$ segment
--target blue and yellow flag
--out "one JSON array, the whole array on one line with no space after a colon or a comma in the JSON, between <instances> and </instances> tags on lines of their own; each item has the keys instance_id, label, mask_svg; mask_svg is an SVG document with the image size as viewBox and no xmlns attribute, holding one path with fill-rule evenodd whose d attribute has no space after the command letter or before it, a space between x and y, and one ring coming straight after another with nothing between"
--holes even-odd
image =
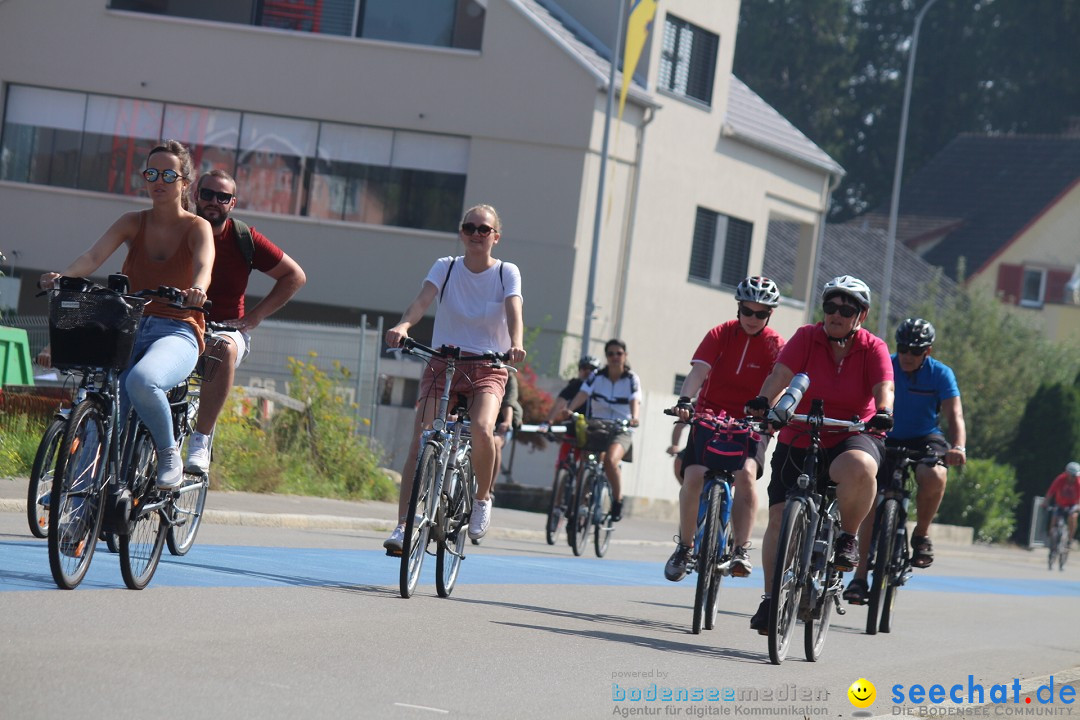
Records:
<instances>
[{"instance_id":1,"label":"blue and yellow flag","mask_svg":"<svg viewBox=\"0 0 1080 720\"><path fill-rule=\"evenodd\" d=\"M620 92L618 117L621 121L623 113L628 90L653 24L654 18L657 10L658 0L632 0L629 17L627 24L622 73L622 86Z\"/></svg>"}]
</instances>

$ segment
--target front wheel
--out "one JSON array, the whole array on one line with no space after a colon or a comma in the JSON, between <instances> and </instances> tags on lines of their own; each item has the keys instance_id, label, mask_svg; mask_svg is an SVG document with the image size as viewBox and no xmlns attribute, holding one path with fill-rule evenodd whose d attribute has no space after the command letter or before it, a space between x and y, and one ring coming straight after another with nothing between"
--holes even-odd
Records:
<instances>
[{"instance_id":1,"label":"front wheel","mask_svg":"<svg viewBox=\"0 0 1080 720\"><path fill-rule=\"evenodd\" d=\"M874 562L871 568L873 575L869 590L868 613L866 623L866 634L873 635L877 633L879 616L882 612L883 604L887 596L891 598L891 567L893 559L896 534L896 527L899 511L899 503L894 499L885 499L877 518L875 529Z\"/></svg>"},{"instance_id":2,"label":"front wheel","mask_svg":"<svg viewBox=\"0 0 1080 720\"><path fill-rule=\"evenodd\" d=\"M121 572L126 585L131 589L138 590L145 588L155 573L165 544L167 525L163 519L163 506L168 504L156 488L157 468L157 452L148 429L140 423L137 427L134 438L125 450L125 470L126 486L130 489L132 497L131 517L126 533L120 535L120 560Z\"/></svg>"},{"instance_id":3,"label":"front wheel","mask_svg":"<svg viewBox=\"0 0 1080 720\"><path fill-rule=\"evenodd\" d=\"M803 565L803 549L807 538L809 521L804 503L800 500L789 500L784 512L772 582L772 598L769 615L769 649L770 661L774 664L781 664L786 656L798 617L798 613L806 570Z\"/></svg>"},{"instance_id":4,"label":"front wheel","mask_svg":"<svg viewBox=\"0 0 1080 720\"><path fill-rule=\"evenodd\" d=\"M105 478L107 461L106 452L107 442L104 419L98 405L90 399L73 408L58 454L57 466L49 503L48 544L50 567L55 583L62 589L74 589L82 581L90 565L103 519Z\"/></svg>"},{"instance_id":5,"label":"front wheel","mask_svg":"<svg viewBox=\"0 0 1080 720\"><path fill-rule=\"evenodd\" d=\"M593 489L596 479L594 470L586 474L581 480L575 502L572 527L568 525L572 550L575 556L581 556L585 549L592 517L592 503Z\"/></svg>"},{"instance_id":6,"label":"front wheel","mask_svg":"<svg viewBox=\"0 0 1080 720\"><path fill-rule=\"evenodd\" d=\"M560 467L557 471L552 487L549 508L545 530L545 537L547 544L554 545L557 539L559 525L564 516L568 515L570 504L567 500L567 493L570 493L569 497L573 498L573 476L565 467Z\"/></svg>"},{"instance_id":7,"label":"front wheel","mask_svg":"<svg viewBox=\"0 0 1080 720\"><path fill-rule=\"evenodd\" d=\"M443 538L438 544L436 559L436 587L439 597L448 597L454 588L465 553L465 542L476 482L470 458L455 470L452 486L444 496L443 512L441 520L443 525Z\"/></svg>"},{"instance_id":8,"label":"front wheel","mask_svg":"<svg viewBox=\"0 0 1080 720\"><path fill-rule=\"evenodd\" d=\"M167 541L169 552L175 556L184 556L193 545L200 526L209 485L209 477L205 474L196 475L185 473L184 482L173 504L172 513L172 522L168 528Z\"/></svg>"},{"instance_id":9,"label":"front wheel","mask_svg":"<svg viewBox=\"0 0 1080 720\"><path fill-rule=\"evenodd\" d=\"M46 538L48 534L49 503L58 459L58 450L63 440L68 420L58 417L48 426L39 444L32 467L27 492L27 519L31 533L37 538Z\"/></svg>"},{"instance_id":10,"label":"front wheel","mask_svg":"<svg viewBox=\"0 0 1080 720\"><path fill-rule=\"evenodd\" d=\"M600 482L600 487L594 499L594 545L597 557L604 557L609 547L611 536L613 532L613 521L611 515L611 510L613 503L612 490L609 481L605 478Z\"/></svg>"},{"instance_id":11,"label":"front wheel","mask_svg":"<svg viewBox=\"0 0 1080 720\"><path fill-rule=\"evenodd\" d=\"M425 445L418 460L411 493L406 522L399 576L399 588L402 598L410 598L414 592L418 582L438 501L434 493L436 475L439 470L439 447L432 443Z\"/></svg>"},{"instance_id":12,"label":"front wheel","mask_svg":"<svg viewBox=\"0 0 1080 720\"><path fill-rule=\"evenodd\" d=\"M712 614L712 609L709 605L709 592L716 572L718 545L717 533L719 520L720 488L718 484L712 484L707 497L705 525L701 537L701 546L697 549L696 564L697 577L692 628L693 634L700 634L703 624L708 625L708 616Z\"/></svg>"}]
</instances>

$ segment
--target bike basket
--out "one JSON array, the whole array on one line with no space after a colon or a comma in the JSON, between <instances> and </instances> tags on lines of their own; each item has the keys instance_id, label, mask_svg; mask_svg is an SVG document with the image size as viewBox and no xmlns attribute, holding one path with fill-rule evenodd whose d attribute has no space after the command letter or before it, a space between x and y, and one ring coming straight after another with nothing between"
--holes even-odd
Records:
<instances>
[{"instance_id":1,"label":"bike basket","mask_svg":"<svg viewBox=\"0 0 1080 720\"><path fill-rule=\"evenodd\" d=\"M583 443L579 441L579 445L585 450L589 452L606 452L613 440L621 432L618 428L614 428L609 424L603 421L595 420L590 420L587 424Z\"/></svg>"},{"instance_id":2,"label":"bike basket","mask_svg":"<svg viewBox=\"0 0 1080 720\"><path fill-rule=\"evenodd\" d=\"M61 290L50 297L49 320L49 333L52 355L52 365L60 369L86 367L125 369L130 357L138 324L143 312L143 306L131 304L121 296L110 292L89 293Z\"/></svg>"},{"instance_id":3,"label":"bike basket","mask_svg":"<svg viewBox=\"0 0 1080 720\"><path fill-rule=\"evenodd\" d=\"M713 471L733 472L742 468L747 457L757 452L757 444L761 437L742 424L722 417L713 419L699 419L695 421L695 439L696 453L702 465ZM696 446L699 439L703 440L700 446Z\"/></svg>"}]
</instances>

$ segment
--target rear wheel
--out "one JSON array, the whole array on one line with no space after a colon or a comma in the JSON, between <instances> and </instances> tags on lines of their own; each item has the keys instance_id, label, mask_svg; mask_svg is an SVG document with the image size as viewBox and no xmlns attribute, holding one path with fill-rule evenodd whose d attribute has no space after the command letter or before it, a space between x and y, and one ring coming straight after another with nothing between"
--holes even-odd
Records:
<instances>
[{"instance_id":1,"label":"rear wheel","mask_svg":"<svg viewBox=\"0 0 1080 720\"><path fill-rule=\"evenodd\" d=\"M124 462L126 485L131 491L132 499L131 517L126 533L120 535L120 558L121 572L126 585L131 589L139 590L145 588L155 573L164 547L167 525L163 520L163 506L167 501L155 487L157 475L157 452L148 429L140 423L136 429L135 436L126 450Z\"/></svg>"},{"instance_id":2,"label":"rear wheel","mask_svg":"<svg viewBox=\"0 0 1080 720\"><path fill-rule=\"evenodd\" d=\"M436 588L439 597L448 597L455 587L461 564L465 556L464 550L469 516L474 494L475 482L470 459L455 471L452 490L446 495L441 522L443 523L443 539L439 542L436 557Z\"/></svg>"},{"instance_id":3,"label":"rear wheel","mask_svg":"<svg viewBox=\"0 0 1080 720\"><path fill-rule=\"evenodd\" d=\"M399 578L399 590L403 598L411 597L418 583L438 500L434 495L434 487L436 474L439 468L438 446L432 443L425 446L418 459L405 526Z\"/></svg>"},{"instance_id":4,"label":"rear wheel","mask_svg":"<svg viewBox=\"0 0 1080 720\"><path fill-rule=\"evenodd\" d=\"M50 498L48 526L48 548L51 571L55 582L61 589L73 589L79 585L90 565L102 523L104 503L103 490L107 463L105 426L103 417L97 404L89 399L76 406L71 413L58 454L57 466Z\"/></svg>"},{"instance_id":5,"label":"rear wheel","mask_svg":"<svg viewBox=\"0 0 1080 720\"><path fill-rule=\"evenodd\" d=\"M184 556L193 545L200 526L209 484L209 477L203 473L198 475L185 473L184 482L172 506L173 520L167 531L167 543L169 551L173 556Z\"/></svg>"},{"instance_id":6,"label":"rear wheel","mask_svg":"<svg viewBox=\"0 0 1080 720\"><path fill-rule=\"evenodd\" d=\"M31 533L37 538L47 538L48 532L49 502L56 470L58 450L63 440L67 424L66 418L57 417L47 428L40 441L31 471L27 494L27 518Z\"/></svg>"},{"instance_id":7,"label":"rear wheel","mask_svg":"<svg viewBox=\"0 0 1080 720\"><path fill-rule=\"evenodd\" d=\"M573 516L573 527L568 526L574 556L581 556L587 544L589 529L592 519L592 503L593 487L596 479L595 475L598 470L593 469L582 478L577 494Z\"/></svg>"},{"instance_id":8,"label":"rear wheel","mask_svg":"<svg viewBox=\"0 0 1080 720\"><path fill-rule=\"evenodd\" d=\"M879 616L891 586L891 569L894 552L899 505L895 499L886 499L882 505L876 524L876 540L874 548L874 562L871 567L873 575L869 590L868 612L866 623L866 633L872 635L877 634Z\"/></svg>"},{"instance_id":9,"label":"rear wheel","mask_svg":"<svg viewBox=\"0 0 1080 720\"><path fill-rule=\"evenodd\" d=\"M599 490L594 501L595 512L594 517L594 544L597 557L603 557L609 548L611 536L613 532L613 521L611 515L613 500L612 490L609 482L606 478L601 481Z\"/></svg>"},{"instance_id":10,"label":"rear wheel","mask_svg":"<svg viewBox=\"0 0 1080 720\"><path fill-rule=\"evenodd\" d=\"M714 629L716 619L718 612L718 600L722 582L724 576L719 572L714 572L709 588L706 606L708 610L705 615L704 624L705 629L709 630ZM728 532L727 537L726 548L719 550L721 557L731 557L734 550L734 544L732 536Z\"/></svg>"},{"instance_id":11,"label":"rear wheel","mask_svg":"<svg viewBox=\"0 0 1080 720\"><path fill-rule=\"evenodd\" d=\"M825 573L820 574L824 576L821 586L823 590L822 596L818 599L816 608L812 609L812 615L805 624L804 647L806 659L810 662L816 662L820 657L831 623L831 617L835 604L836 593L833 586L836 581L837 571L829 565Z\"/></svg>"},{"instance_id":12,"label":"rear wheel","mask_svg":"<svg viewBox=\"0 0 1080 720\"><path fill-rule=\"evenodd\" d=\"M559 467L553 482L545 531L547 544L554 545L558 536L558 530L560 522L566 514L571 504L566 501L567 497L566 493L573 490L573 477L565 467Z\"/></svg>"},{"instance_id":13,"label":"rear wheel","mask_svg":"<svg viewBox=\"0 0 1080 720\"><path fill-rule=\"evenodd\" d=\"M720 486L714 483L708 492L705 523L702 535L701 546L698 550L696 567L697 575L692 630L693 634L699 634L712 610L708 607L709 593L716 570L718 546L717 532L719 520Z\"/></svg>"},{"instance_id":14,"label":"rear wheel","mask_svg":"<svg viewBox=\"0 0 1080 720\"><path fill-rule=\"evenodd\" d=\"M787 654L797 621L805 574L802 555L809 523L804 502L797 500L789 502L784 512L772 582L772 599L769 616L769 658L774 665L782 663Z\"/></svg>"}]
</instances>

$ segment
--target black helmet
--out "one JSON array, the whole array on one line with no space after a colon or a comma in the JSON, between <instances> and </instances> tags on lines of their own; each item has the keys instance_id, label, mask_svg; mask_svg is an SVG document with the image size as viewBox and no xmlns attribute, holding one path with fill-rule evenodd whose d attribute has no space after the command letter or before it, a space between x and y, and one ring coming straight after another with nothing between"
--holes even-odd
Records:
<instances>
[{"instance_id":1,"label":"black helmet","mask_svg":"<svg viewBox=\"0 0 1080 720\"><path fill-rule=\"evenodd\" d=\"M578 366L579 370L587 367L595 370L600 367L600 361L595 356L589 355L585 355L580 358Z\"/></svg>"},{"instance_id":2,"label":"black helmet","mask_svg":"<svg viewBox=\"0 0 1080 720\"><path fill-rule=\"evenodd\" d=\"M780 293L775 283L770 278L759 276L750 276L740 282L736 289L735 296L736 300L741 302L746 301L758 303L770 307L776 307L780 300Z\"/></svg>"},{"instance_id":3,"label":"black helmet","mask_svg":"<svg viewBox=\"0 0 1080 720\"><path fill-rule=\"evenodd\" d=\"M923 348L931 346L934 342L936 335L935 330L931 323L921 318L907 318L898 327L895 334L897 345L904 345L915 348Z\"/></svg>"}]
</instances>

